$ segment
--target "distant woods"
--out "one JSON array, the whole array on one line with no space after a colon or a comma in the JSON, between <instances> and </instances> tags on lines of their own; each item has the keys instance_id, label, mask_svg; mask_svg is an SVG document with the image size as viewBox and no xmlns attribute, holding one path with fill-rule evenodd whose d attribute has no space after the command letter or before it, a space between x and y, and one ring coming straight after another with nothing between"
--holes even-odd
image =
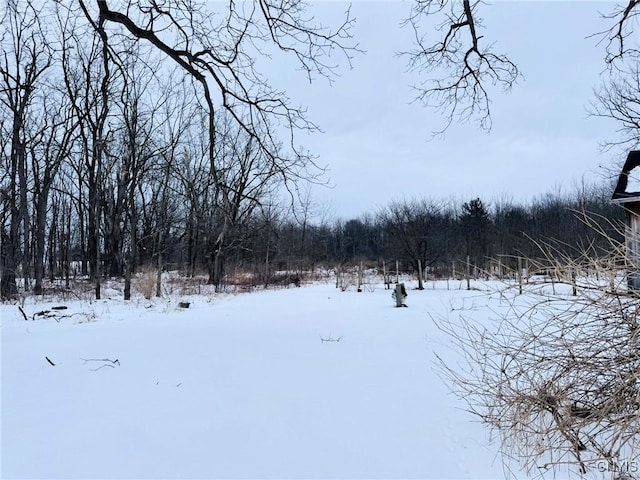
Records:
<instances>
[{"instance_id":1,"label":"distant woods","mask_svg":"<svg viewBox=\"0 0 640 480\"><path fill-rule=\"evenodd\" d=\"M160 152L142 149L135 154L127 150L127 141L118 144L127 153L108 159L95 199L86 192L88 179L74 177L74 167L63 162L47 198L43 221L33 198L37 191L29 192L27 206L17 236L15 269L11 272L16 284L2 288L4 299L16 295L18 285L37 294L46 286L71 289L80 282L94 284L104 277L120 279L125 286L138 271L178 271L187 278L197 276L221 288L240 279L259 286L267 286L306 272L363 265L367 267L395 271L396 263L402 272L417 273L420 265L426 278L449 278L456 276L515 275L519 258L540 259L542 243L565 258L578 258L586 252L595 256L608 254L609 241L589 222L599 222L606 233L620 240L616 227L623 220L624 210L610 203L610 187L594 185L569 193L547 193L525 204L504 200L443 201L430 198L394 201L379 210L351 219L322 218L314 213L313 203L298 207L296 214L274 202L267 184L251 183L269 175L269 169L254 155L250 141L235 133L226 145L230 161L225 173L234 179L235 190L222 193L211 183L209 165L184 145ZM34 185L33 173L28 170L27 183ZM92 204L99 212L90 220ZM156 294L162 294L159 279ZM3 237L10 237L5 226ZM244 197L241 191L254 193Z\"/></svg>"},{"instance_id":2,"label":"distant woods","mask_svg":"<svg viewBox=\"0 0 640 480\"><path fill-rule=\"evenodd\" d=\"M254 283L268 285L280 271L300 272L357 262L373 266L395 261L406 272L422 267L428 275L450 275L463 270L495 272L515 267L515 256L534 256L534 241L553 239L562 250L599 248L597 235L580 221L577 212L588 211L604 218L621 218L623 211L609 204L608 188L590 187L570 195L546 195L526 205L472 198L460 203L418 199L392 202L386 208L349 220L323 219L313 214L313 203L303 195L306 181L321 179L323 172L304 149L294 144L294 132L316 129L283 93L271 88L255 68L254 58L265 44L295 56L308 74L331 75L324 55L338 47L349 59L352 51L336 42L349 39L350 17L333 33L308 27L301 2L297 10L264 0L262 11L247 12L233 2L212 17L179 2L168 12L154 3L145 9L133 1L125 11L132 18L108 8L109 2L24 2L9 0L0 5L0 251L0 299L12 299L22 292L43 293L49 287L72 289L75 281L87 283L99 299L104 278L122 279L125 300L131 297L131 281L142 268L156 273L155 293L162 294L162 271L177 270L188 276L204 275L216 288L231 282L238 273L250 273ZM156 36L169 31L183 43L172 48Z\"/></svg>"}]
</instances>

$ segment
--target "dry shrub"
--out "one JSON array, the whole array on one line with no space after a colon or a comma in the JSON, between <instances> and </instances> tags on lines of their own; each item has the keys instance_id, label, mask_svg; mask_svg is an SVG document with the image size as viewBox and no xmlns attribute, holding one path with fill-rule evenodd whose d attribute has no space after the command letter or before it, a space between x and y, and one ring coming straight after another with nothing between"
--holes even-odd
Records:
<instances>
[{"instance_id":1,"label":"dry shrub","mask_svg":"<svg viewBox=\"0 0 640 480\"><path fill-rule=\"evenodd\" d=\"M289 286L294 285L299 288L306 277L307 276L301 273L287 272L277 272L270 275L268 279L268 285L278 287L291 287Z\"/></svg>"},{"instance_id":2,"label":"dry shrub","mask_svg":"<svg viewBox=\"0 0 640 480\"><path fill-rule=\"evenodd\" d=\"M281 287L286 288L292 285L300 286L307 277L306 273L297 272L281 271L258 274L242 271L237 271L226 278L227 284L234 286L236 291L243 291L245 292L254 290L257 286L262 285L266 287Z\"/></svg>"},{"instance_id":3,"label":"dry shrub","mask_svg":"<svg viewBox=\"0 0 640 480\"><path fill-rule=\"evenodd\" d=\"M640 293L627 289L625 274L618 269L625 262L624 245L612 240L608 255L588 255L569 257L546 245L541 245L545 263L559 273L552 284L540 277L539 283L526 285L524 295L518 295L518 287L495 292L502 300L502 306L493 310L493 318L479 323L471 314L454 319L434 319L439 328L448 335L454 346L454 358L439 356L440 371L455 393L482 422L498 433L506 465L516 463L530 474L557 474L566 469L580 475L611 473L610 478L636 478L640 459Z\"/></svg>"},{"instance_id":4,"label":"dry shrub","mask_svg":"<svg viewBox=\"0 0 640 480\"><path fill-rule=\"evenodd\" d=\"M256 279L254 274L241 270L237 270L225 278L226 283L237 287L241 287L247 289L250 287L254 287L256 283Z\"/></svg>"},{"instance_id":5,"label":"dry shrub","mask_svg":"<svg viewBox=\"0 0 640 480\"><path fill-rule=\"evenodd\" d=\"M163 284L167 294L172 295L192 295L209 294L213 292L214 288L213 286L207 284L207 276L203 274L190 277L190 276L175 273L177 274L168 275Z\"/></svg>"},{"instance_id":6,"label":"dry shrub","mask_svg":"<svg viewBox=\"0 0 640 480\"><path fill-rule=\"evenodd\" d=\"M336 287L343 291L343 292L348 290L351 288L357 288L358 282L358 274L357 267L347 268L340 266L336 271Z\"/></svg>"},{"instance_id":7,"label":"dry shrub","mask_svg":"<svg viewBox=\"0 0 640 480\"><path fill-rule=\"evenodd\" d=\"M143 295L145 299L149 300L154 296L156 292L157 278L157 270L150 267L147 267L140 269L136 276L134 285L137 292Z\"/></svg>"}]
</instances>

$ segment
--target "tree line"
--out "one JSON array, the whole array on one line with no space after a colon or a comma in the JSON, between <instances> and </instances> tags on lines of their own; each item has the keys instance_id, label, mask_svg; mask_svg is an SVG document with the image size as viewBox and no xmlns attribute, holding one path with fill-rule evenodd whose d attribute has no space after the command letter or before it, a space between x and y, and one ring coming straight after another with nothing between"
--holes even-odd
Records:
<instances>
[{"instance_id":1,"label":"tree line","mask_svg":"<svg viewBox=\"0 0 640 480\"><path fill-rule=\"evenodd\" d=\"M271 42L287 53L293 52L310 73L330 74L330 66L322 62L323 52L338 47L349 59L350 49L336 42L349 38L349 16L333 35L307 27L304 23L278 23L294 14L285 8L265 1L262 13L243 11L233 4L214 16L184 5L169 11L154 3L146 8L128 10L130 16L109 9L108 2L23 2L7 0L1 8L0 118L0 298L15 298L20 288L40 295L46 282L86 277L100 299L104 277L123 278L125 299L131 296L131 277L142 265L158 272L175 268L190 276L204 272L216 287L224 284L233 270L244 269L261 275L266 284L274 271L303 270L352 262L400 261L405 269L415 269L418 262L431 273L444 272L463 264L488 271L489 259L502 258L506 268L517 255L532 255L532 240L557 239L563 249L598 246L594 236L577 217L576 212L590 211L607 218L621 218L622 211L609 205L607 188L593 187L569 196L547 195L527 205L471 199L461 204L430 199L393 202L386 208L355 219L314 221L307 201L299 201L306 181L321 179L322 171L308 152L292 143L294 130L315 130L302 111L290 107L285 95L270 88L255 70L252 55L260 54L259 41ZM158 35L171 30L182 40L184 48L170 47ZM284 43L286 36L297 38L305 31L309 50ZM194 42L210 42L194 54ZM213 84L218 85L219 96L214 98ZM164 61L167 55L178 67Z\"/></svg>"},{"instance_id":2,"label":"tree line","mask_svg":"<svg viewBox=\"0 0 640 480\"><path fill-rule=\"evenodd\" d=\"M429 198L395 201L375 212L366 213L358 218L323 221L305 225L298 221L284 218L270 234L273 244L267 246L262 240L236 252L236 264L248 269L256 268L268 247L275 267L281 270L312 270L318 266L353 266L361 263L382 270L385 263L394 270L396 260L403 272L417 272L420 265L427 274L436 277L449 277L457 273L464 276L469 268L477 275L506 275L516 271L519 259L540 259L539 265L544 265L543 259L550 249L560 256L577 259L586 254L598 256L609 254L611 238L622 241L625 210L610 203L610 191L607 185L592 185L570 193L547 193L525 204L502 199L487 203L478 197L465 201L448 201ZM256 259L255 252L264 252Z\"/></svg>"}]
</instances>

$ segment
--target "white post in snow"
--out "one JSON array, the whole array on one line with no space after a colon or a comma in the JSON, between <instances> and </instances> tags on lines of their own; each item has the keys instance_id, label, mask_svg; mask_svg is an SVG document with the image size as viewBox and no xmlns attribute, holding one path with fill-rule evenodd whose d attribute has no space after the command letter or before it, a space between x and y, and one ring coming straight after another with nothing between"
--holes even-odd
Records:
<instances>
[{"instance_id":1,"label":"white post in snow","mask_svg":"<svg viewBox=\"0 0 640 480\"><path fill-rule=\"evenodd\" d=\"M403 283L397 283L394 290L392 294L392 298L394 298L396 302L396 307L406 307L405 301L407 297L406 289Z\"/></svg>"},{"instance_id":2,"label":"white post in snow","mask_svg":"<svg viewBox=\"0 0 640 480\"><path fill-rule=\"evenodd\" d=\"M470 257L471 256L467 255L466 276L467 290L470 290Z\"/></svg>"}]
</instances>

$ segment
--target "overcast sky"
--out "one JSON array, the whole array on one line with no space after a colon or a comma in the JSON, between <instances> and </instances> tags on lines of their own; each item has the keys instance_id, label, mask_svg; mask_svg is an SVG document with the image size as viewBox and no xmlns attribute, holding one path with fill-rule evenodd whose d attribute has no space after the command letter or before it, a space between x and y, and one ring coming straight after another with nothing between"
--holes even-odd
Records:
<instances>
[{"instance_id":1,"label":"overcast sky","mask_svg":"<svg viewBox=\"0 0 640 480\"><path fill-rule=\"evenodd\" d=\"M588 36L603 29L607 25L598 13L611 11L613 2L573 1L498 2L482 7L485 40L496 41L496 52L507 54L519 67L524 76L509 94L492 96L493 127L490 133L479 130L474 123L454 124L443 137L432 138L431 133L442 126L444 120L438 113L412 101L414 94L409 86L420 81L418 76L406 72L406 61L396 53L409 48L412 32L398 26L409 10L411 3L399 1L357 1L352 4L352 13L358 19L354 34L360 46L367 54L355 57L352 70L341 68L340 77L331 85L321 79L309 86L302 75L280 75L276 83L284 88L293 100L307 106L310 118L321 126L325 134L298 138L319 157L319 163L328 166L333 190L319 189L313 193L320 205L330 205L332 216L351 218L381 208L394 199L426 197L467 200L479 196L488 202L500 197L526 202L534 197L559 188L569 190L582 179L600 179L621 160L620 152L600 153L599 142L615 138L616 124L587 116L587 108L604 67L604 47ZM340 2L316 2L315 7L324 19L335 14L336 22L349 4Z\"/></svg>"}]
</instances>

